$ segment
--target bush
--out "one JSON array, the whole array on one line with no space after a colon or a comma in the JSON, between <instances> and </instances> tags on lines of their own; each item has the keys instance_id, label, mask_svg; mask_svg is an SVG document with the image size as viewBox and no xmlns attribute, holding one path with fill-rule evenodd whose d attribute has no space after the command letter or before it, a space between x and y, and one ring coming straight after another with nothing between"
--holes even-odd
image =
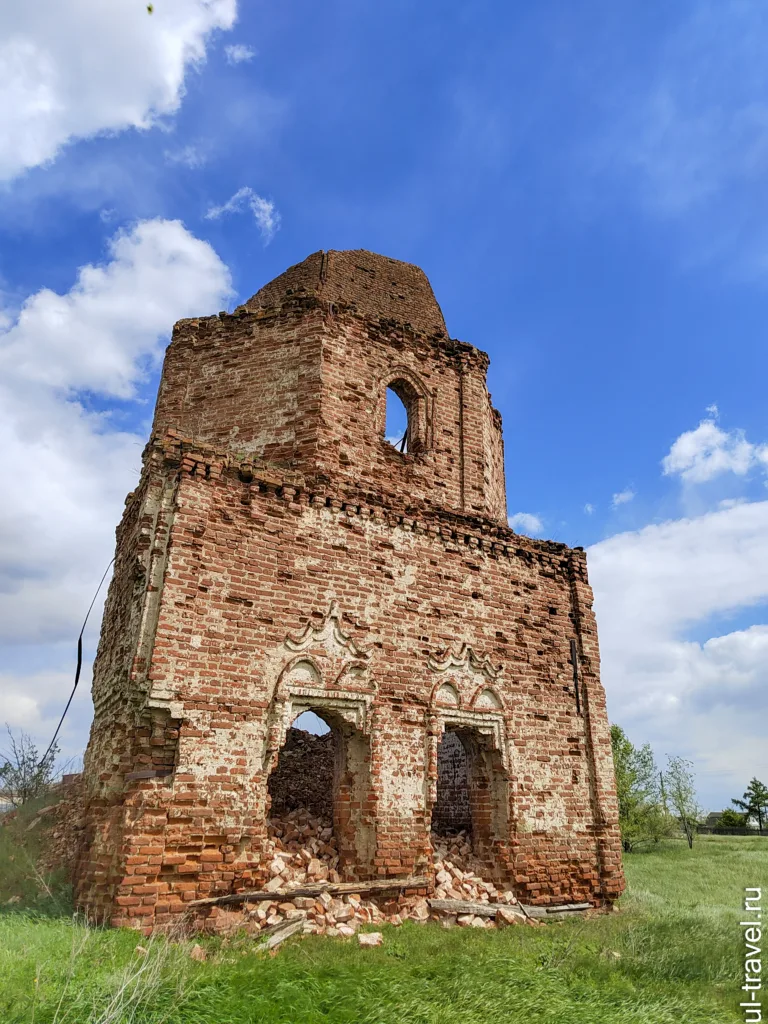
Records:
<instances>
[{"instance_id":1,"label":"bush","mask_svg":"<svg viewBox=\"0 0 768 1024\"><path fill-rule=\"evenodd\" d=\"M39 756L37 748L28 735L22 731L17 737L6 724L9 746L6 753L0 753L0 793L14 807L19 807L49 791L53 779L55 759L58 753L58 746L55 742L42 759Z\"/></svg>"}]
</instances>

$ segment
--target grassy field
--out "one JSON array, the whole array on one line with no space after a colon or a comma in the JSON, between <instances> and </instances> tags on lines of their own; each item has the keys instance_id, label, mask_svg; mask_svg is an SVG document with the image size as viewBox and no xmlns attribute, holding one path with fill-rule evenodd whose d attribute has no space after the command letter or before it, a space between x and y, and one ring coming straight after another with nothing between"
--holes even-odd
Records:
<instances>
[{"instance_id":1,"label":"grassy field","mask_svg":"<svg viewBox=\"0 0 768 1024\"><path fill-rule=\"evenodd\" d=\"M691 852L684 843L671 841L625 858L629 888L618 913L531 928L523 926L494 931L413 925L385 929L382 947L360 950L356 941L313 937L288 941L274 958L255 953L251 939L201 940L209 956L205 963L190 959L191 941L141 940L133 933L88 929L73 919L65 890L53 880L39 878L4 828L0 840L0 1020L8 1024L257 1024L477 1024L536 1021L554 1024L712 1024L743 1020L738 1009L742 951L739 923L744 886L768 885L768 839L700 836ZM135 952L139 941L149 950L145 956Z\"/></svg>"}]
</instances>

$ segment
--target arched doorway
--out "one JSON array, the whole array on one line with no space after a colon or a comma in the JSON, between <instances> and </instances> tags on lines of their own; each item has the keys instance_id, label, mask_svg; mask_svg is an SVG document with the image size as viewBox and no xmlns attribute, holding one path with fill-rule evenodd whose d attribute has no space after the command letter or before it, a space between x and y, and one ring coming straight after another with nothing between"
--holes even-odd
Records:
<instances>
[{"instance_id":1,"label":"arched doorway","mask_svg":"<svg viewBox=\"0 0 768 1024\"><path fill-rule=\"evenodd\" d=\"M269 802L268 818L270 833L290 851L305 850L324 865L318 876L334 881L364 878L372 871L375 846L375 830L370 812L371 802L369 767L369 739L332 709L314 707L297 716L289 729L267 783Z\"/></svg>"},{"instance_id":2,"label":"arched doorway","mask_svg":"<svg viewBox=\"0 0 768 1024\"><path fill-rule=\"evenodd\" d=\"M436 797L432 808L431 829L435 848L451 844L461 847L463 854L470 854L494 876L504 871L498 860L499 847L508 841L508 783L500 755L488 733L474 727L457 723L447 723L437 749L437 776Z\"/></svg>"}]
</instances>

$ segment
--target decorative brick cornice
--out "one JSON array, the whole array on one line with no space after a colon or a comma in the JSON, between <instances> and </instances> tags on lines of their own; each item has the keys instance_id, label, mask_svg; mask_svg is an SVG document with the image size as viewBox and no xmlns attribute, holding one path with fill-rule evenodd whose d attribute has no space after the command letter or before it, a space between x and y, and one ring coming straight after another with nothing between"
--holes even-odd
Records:
<instances>
[{"instance_id":1,"label":"decorative brick cornice","mask_svg":"<svg viewBox=\"0 0 768 1024\"><path fill-rule=\"evenodd\" d=\"M328 489L306 480L302 473L254 459L248 454L214 447L171 431L160 438L151 439L145 451L145 458L204 482L238 482L247 488L247 494L272 497L293 507L325 507L349 517L369 518L389 526L441 538L448 550L476 550L488 555L526 561L529 565L537 564L546 572L565 572L586 582L586 559L582 548L573 549L562 543L526 537L490 520L431 507L415 508L399 508L384 504L379 496L363 493L355 495Z\"/></svg>"}]
</instances>

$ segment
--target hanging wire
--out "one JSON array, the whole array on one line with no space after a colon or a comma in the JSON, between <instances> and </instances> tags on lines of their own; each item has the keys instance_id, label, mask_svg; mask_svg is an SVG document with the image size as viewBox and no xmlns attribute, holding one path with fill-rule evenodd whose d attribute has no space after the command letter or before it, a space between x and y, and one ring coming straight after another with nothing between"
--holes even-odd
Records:
<instances>
[{"instance_id":1,"label":"hanging wire","mask_svg":"<svg viewBox=\"0 0 768 1024\"><path fill-rule=\"evenodd\" d=\"M110 561L101 579L88 609L77 640L77 663L73 688L50 743L43 756L38 763L37 767L45 763L46 759L53 748L76 691L81 674L83 649L82 638L91 612L105 579L115 561L115 556Z\"/></svg>"}]
</instances>

